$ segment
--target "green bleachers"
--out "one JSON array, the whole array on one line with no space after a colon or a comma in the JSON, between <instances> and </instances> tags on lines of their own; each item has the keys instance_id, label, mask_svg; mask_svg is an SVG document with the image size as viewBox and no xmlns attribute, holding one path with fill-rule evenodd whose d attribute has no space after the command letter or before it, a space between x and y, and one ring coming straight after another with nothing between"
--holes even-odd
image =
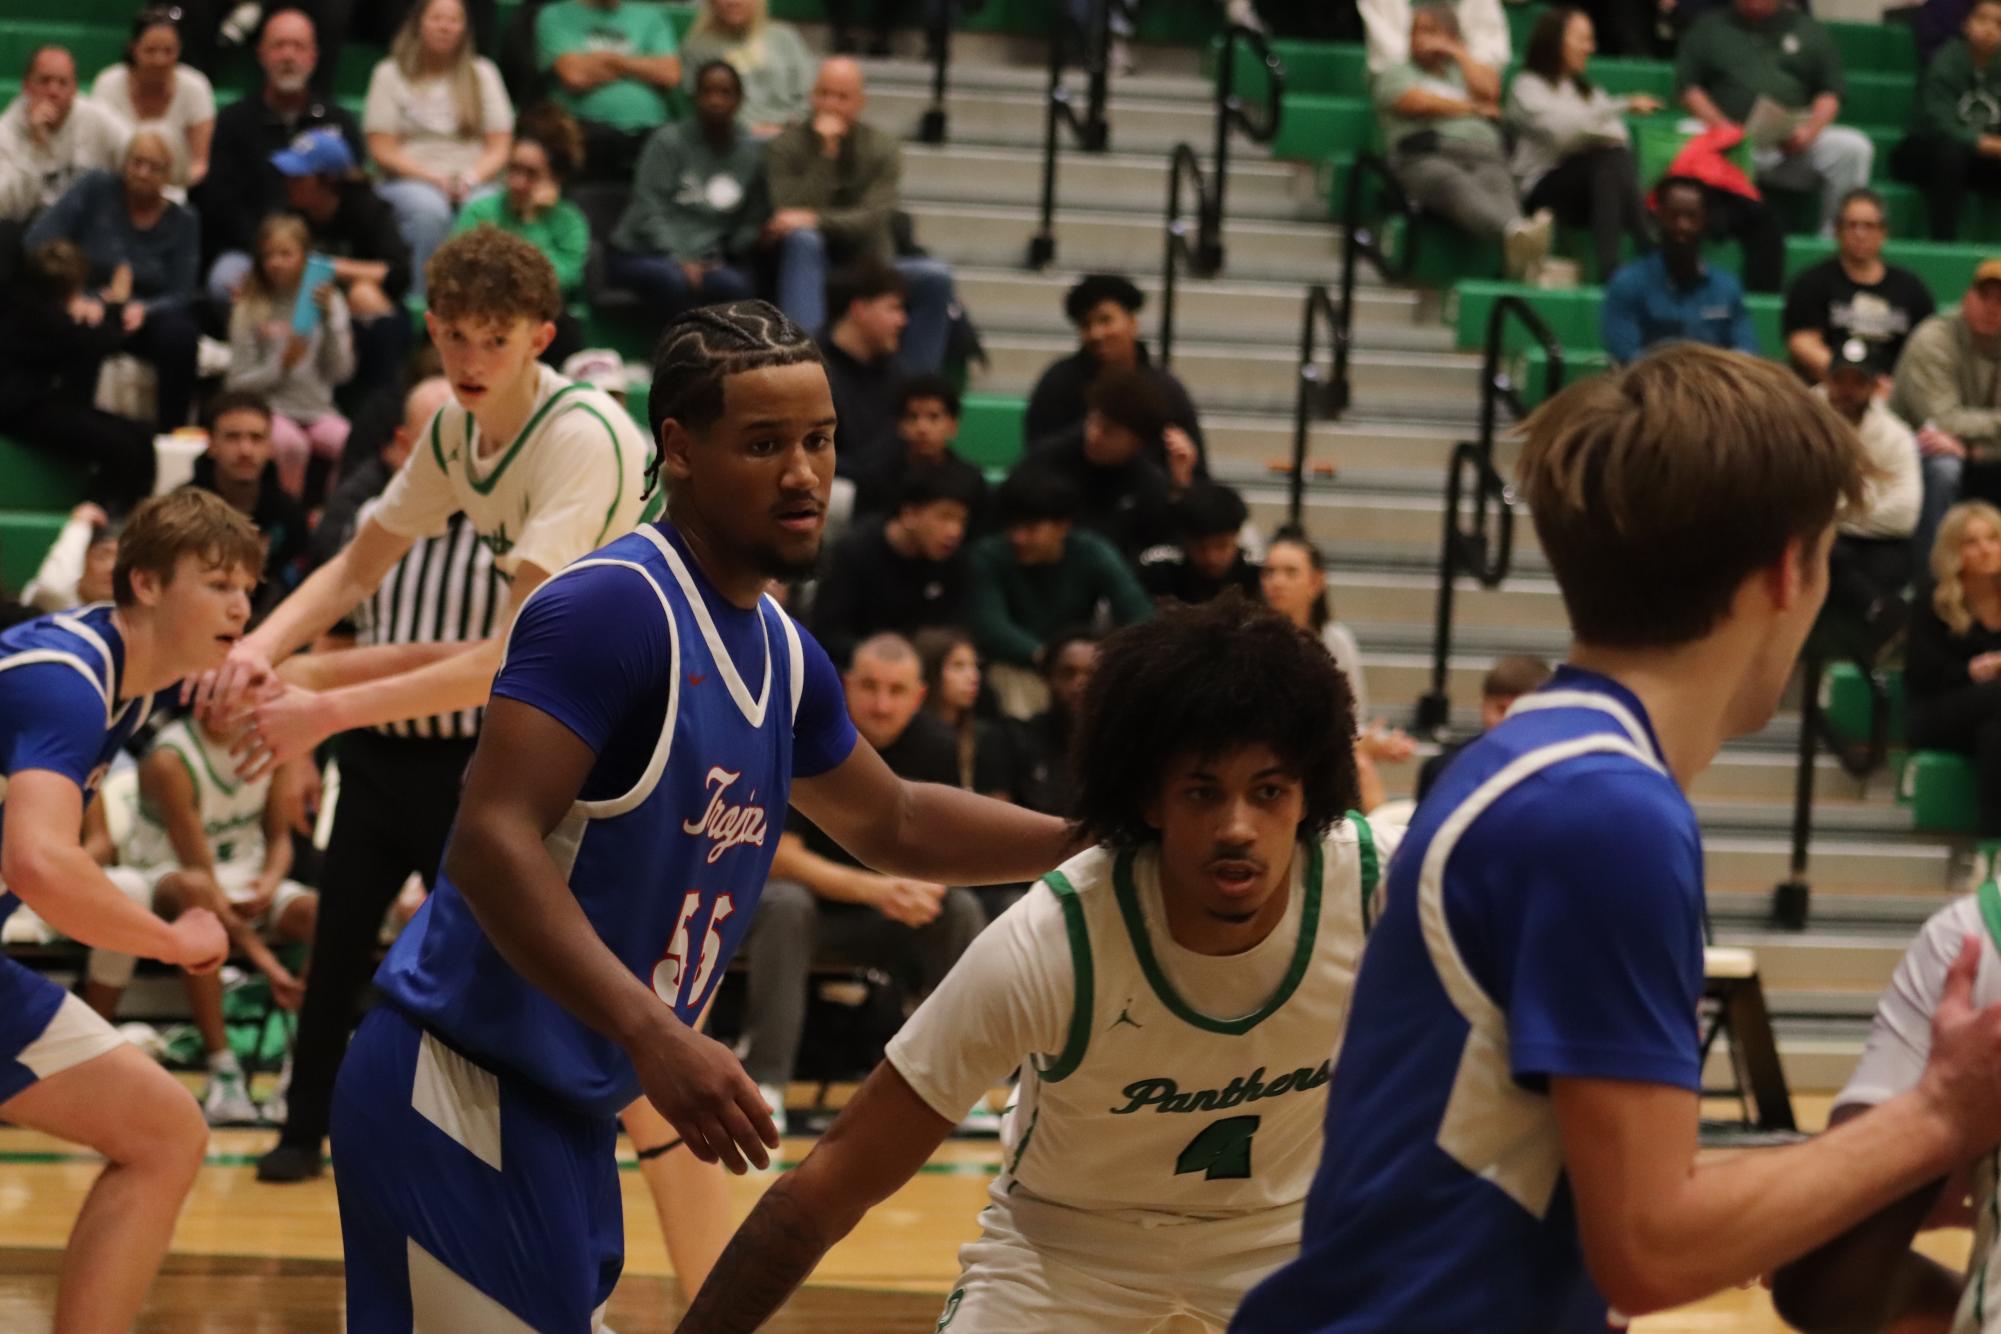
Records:
<instances>
[{"instance_id":1,"label":"green bleachers","mask_svg":"<svg viewBox=\"0 0 2001 1334\"><path fill-rule=\"evenodd\" d=\"M64 511L0 509L0 588L10 593L18 592L33 576L66 520Z\"/></svg>"},{"instance_id":2,"label":"green bleachers","mask_svg":"<svg viewBox=\"0 0 2001 1334\"><path fill-rule=\"evenodd\" d=\"M970 392L964 396L959 431L954 449L968 461L990 472L1008 470L1020 458L1024 447L1026 400L1016 396Z\"/></svg>"},{"instance_id":3,"label":"green bleachers","mask_svg":"<svg viewBox=\"0 0 2001 1334\"><path fill-rule=\"evenodd\" d=\"M1994 253L1995 246L1962 242L1944 243L1897 239L1886 244L1883 254L1884 261L1912 270L1926 285L1940 306L1955 304L1970 282L1975 267ZM1834 255L1834 242L1816 236L1787 237L1785 249L1785 273L1788 280L1797 272Z\"/></svg>"},{"instance_id":4,"label":"green bleachers","mask_svg":"<svg viewBox=\"0 0 2001 1334\"><path fill-rule=\"evenodd\" d=\"M7 509L68 511L84 499L88 470L80 465L0 436L0 504Z\"/></svg>"},{"instance_id":5,"label":"green bleachers","mask_svg":"<svg viewBox=\"0 0 2001 1334\"><path fill-rule=\"evenodd\" d=\"M1844 70L1851 78L1858 73L1877 72L1897 74L1914 81L1919 72L1913 31L1908 25L1889 23L1866 23L1831 21L1824 24L1841 56Z\"/></svg>"},{"instance_id":6,"label":"green bleachers","mask_svg":"<svg viewBox=\"0 0 2001 1334\"><path fill-rule=\"evenodd\" d=\"M1978 778L1971 759L1953 752L1922 750L1910 754L1898 784L1898 799L1911 807L1913 829L1923 833L1972 835L1978 828Z\"/></svg>"},{"instance_id":7,"label":"green bleachers","mask_svg":"<svg viewBox=\"0 0 2001 1334\"><path fill-rule=\"evenodd\" d=\"M1284 99L1280 129L1270 148L1275 157L1305 161L1352 157L1358 151L1381 148L1378 121L1367 97L1288 93Z\"/></svg>"},{"instance_id":8,"label":"green bleachers","mask_svg":"<svg viewBox=\"0 0 2001 1334\"><path fill-rule=\"evenodd\" d=\"M1859 73L1850 71L1846 77L1846 88L1841 107L1840 123L1866 127L1892 127L1901 138L1904 127L1911 123L1916 91L1916 79L1913 73Z\"/></svg>"}]
</instances>

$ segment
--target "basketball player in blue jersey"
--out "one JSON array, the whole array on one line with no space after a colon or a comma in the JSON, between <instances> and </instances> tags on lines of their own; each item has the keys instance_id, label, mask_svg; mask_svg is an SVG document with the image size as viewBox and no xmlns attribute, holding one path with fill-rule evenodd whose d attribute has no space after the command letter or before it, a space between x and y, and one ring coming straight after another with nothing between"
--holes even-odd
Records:
<instances>
[{"instance_id":1,"label":"basketball player in blue jersey","mask_svg":"<svg viewBox=\"0 0 2001 1334\"><path fill-rule=\"evenodd\" d=\"M1606 1329L1768 1272L2001 1139L2001 1006L1976 1011L1968 999L1977 952L1963 956L1933 1018L1929 1063L1909 1089L1811 1142L1703 1163L1696 1160L1701 1065L1696 1017L1703 984L1703 861L1698 825L1684 793L1728 738L1759 730L1772 715L1824 596L1836 510L1856 500L1867 476L1853 432L1780 366L1691 344L1672 344L1617 373L1568 388L1526 424L1519 480L1572 621L1573 650L1554 680L1460 754L1419 808L1389 872L1385 909L1365 955L1331 1081L1323 1150L1298 1259L1251 1292L1231 1328L1250 1334L1393 1330L1401 1334L1575 1334Z\"/></svg>"},{"instance_id":2,"label":"basketball player in blue jersey","mask_svg":"<svg viewBox=\"0 0 2001 1334\"><path fill-rule=\"evenodd\" d=\"M243 631L263 558L262 540L247 519L209 491L184 490L140 504L121 535L113 578L115 600L25 622L0 632L0 921L24 901L61 934L90 945L210 972L228 952L224 929L213 915L197 908L168 924L118 890L80 844L84 811L112 758L148 714L156 695L217 664ZM62 1265L53 1321L58 1332L129 1330L165 1250L206 1146L206 1126L193 1097L151 1059L126 1043L77 997L20 964L0 957L0 1120L87 1146L109 1159L79 1212Z\"/></svg>"},{"instance_id":3,"label":"basketball player in blue jersey","mask_svg":"<svg viewBox=\"0 0 2001 1334\"><path fill-rule=\"evenodd\" d=\"M692 1028L747 928L769 867L788 800L864 862L894 874L958 884L1031 879L1061 861L1070 843L1064 823L951 788L900 781L851 727L837 674L820 647L763 593L768 580L810 570L817 556L834 468L835 411L815 344L772 306L751 301L695 311L668 328L658 354L649 408L668 490L667 515L560 571L525 602L510 636L436 891L396 944L376 980L387 1001L366 1019L342 1067L331 1124L353 1331L472 1330L581 1334L595 1325L623 1264L614 1116L643 1092L697 1156L741 1172L779 1142L758 1090L727 1050Z\"/></svg>"}]
</instances>

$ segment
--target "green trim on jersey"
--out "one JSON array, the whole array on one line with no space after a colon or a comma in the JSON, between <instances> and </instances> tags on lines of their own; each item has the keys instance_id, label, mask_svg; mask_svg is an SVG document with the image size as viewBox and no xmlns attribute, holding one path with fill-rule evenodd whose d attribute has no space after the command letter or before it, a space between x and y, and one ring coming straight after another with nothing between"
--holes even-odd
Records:
<instances>
[{"instance_id":1,"label":"green trim on jersey","mask_svg":"<svg viewBox=\"0 0 2001 1334\"><path fill-rule=\"evenodd\" d=\"M441 444L441 425L445 410L441 407L432 419L430 434L431 449L436 463L442 473L449 475L449 471Z\"/></svg>"},{"instance_id":2,"label":"green trim on jersey","mask_svg":"<svg viewBox=\"0 0 2001 1334\"><path fill-rule=\"evenodd\" d=\"M181 747L171 741L156 742L155 749L169 752L179 760L187 774L198 806L200 802L201 782L193 761ZM164 821L153 804L141 795L140 810L153 818L154 823L164 825Z\"/></svg>"},{"instance_id":3,"label":"green trim on jersey","mask_svg":"<svg viewBox=\"0 0 2001 1334\"><path fill-rule=\"evenodd\" d=\"M1011 1194L1018 1181L1017 1169L1032 1141L1039 1120L1040 1106L1031 1114L1031 1120L1014 1154L1005 1167L1009 1182L1005 1193Z\"/></svg>"},{"instance_id":4,"label":"green trim on jersey","mask_svg":"<svg viewBox=\"0 0 2001 1334\"><path fill-rule=\"evenodd\" d=\"M621 502L625 485L623 459L616 430L594 406L586 402L579 405L604 428L611 445L616 471L616 483L611 504L608 508L600 532L592 546L596 548L604 545Z\"/></svg>"},{"instance_id":5,"label":"green trim on jersey","mask_svg":"<svg viewBox=\"0 0 2001 1334\"><path fill-rule=\"evenodd\" d=\"M1244 1035L1283 1006L1307 974L1312 957L1320 919L1324 855L1319 840L1307 843L1308 863L1303 880L1305 894L1298 940L1287 970L1278 987L1262 1008L1240 1019L1224 1020L1201 1013L1185 1002L1160 966L1152 948L1131 872L1134 850L1120 851L1114 865L1114 887L1118 904L1142 971L1156 994L1172 1014L1193 1027L1226 1036Z\"/></svg>"},{"instance_id":6,"label":"green trim on jersey","mask_svg":"<svg viewBox=\"0 0 2001 1334\"><path fill-rule=\"evenodd\" d=\"M497 461L490 475L483 481L473 473L476 454L471 433L473 418L468 411L464 455L465 473L468 483L476 493L483 496L491 493L510 464L521 451L531 436L556 406L570 394L583 391L589 386L572 382L553 393L531 417Z\"/></svg>"},{"instance_id":7,"label":"green trim on jersey","mask_svg":"<svg viewBox=\"0 0 2001 1334\"><path fill-rule=\"evenodd\" d=\"M224 796L233 796L240 785L229 782L217 770L209 754L207 746L202 739L196 725L191 722L187 729L187 733L201 759L202 764L210 779ZM174 741L163 743L172 748L176 748Z\"/></svg>"},{"instance_id":8,"label":"green trim on jersey","mask_svg":"<svg viewBox=\"0 0 2001 1334\"><path fill-rule=\"evenodd\" d=\"M2001 885L1991 878L1982 882L1976 892L1980 913L1990 938L1997 950L2001 952Z\"/></svg>"},{"instance_id":9,"label":"green trim on jersey","mask_svg":"<svg viewBox=\"0 0 2001 1334\"><path fill-rule=\"evenodd\" d=\"M1043 1082L1060 1082L1074 1072L1084 1057L1090 1037L1094 1013L1094 975L1088 925L1076 890L1060 872L1051 872L1042 879L1055 895L1063 911L1073 965L1073 1010L1064 1048L1052 1065L1037 1070Z\"/></svg>"},{"instance_id":10,"label":"green trim on jersey","mask_svg":"<svg viewBox=\"0 0 2001 1334\"><path fill-rule=\"evenodd\" d=\"M1361 920L1365 934L1373 927L1373 897L1380 878L1380 859L1372 829L1364 815L1358 811L1350 811L1347 818L1356 832L1359 864Z\"/></svg>"}]
</instances>

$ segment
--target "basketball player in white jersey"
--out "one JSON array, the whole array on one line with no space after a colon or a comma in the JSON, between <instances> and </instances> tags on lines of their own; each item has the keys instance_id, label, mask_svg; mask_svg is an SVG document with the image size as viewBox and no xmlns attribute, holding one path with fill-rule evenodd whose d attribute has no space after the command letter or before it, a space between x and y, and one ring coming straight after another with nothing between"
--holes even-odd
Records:
<instances>
[{"instance_id":1,"label":"basketball player in white jersey","mask_svg":"<svg viewBox=\"0 0 2001 1334\"><path fill-rule=\"evenodd\" d=\"M196 693L199 707L228 717L251 705L251 733L237 744L247 772L260 772L306 752L340 731L480 706L487 697L514 610L550 573L633 528L642 516L652 453L644 432L608 394L587 384L572 383L537 361L553 336L561 299L553 266L532 244L495 229L478 227L442 245L427 265L428 326L453 394L348 544L280 604ZM418 537L439 535L458 512L464 512L494 552L495 568L511 583L509 612L492 638L469 644L404 646L331 655L314 673L324 689L275 691L273 667L320 636L372 593Z\"/></svg>"},{"instance_id":2,"label":"basketball player in white jersey","mask_svg":"<svg viewBox=\"0 0 2001 1334\"><path fill-rule=\"evenodd\" d=\"M1773 1286L1778 1311L1792 1326L1807 1331L1879 1329L1911 1334L2001 1334L2001 1153L1991 1150L1970 1158L1954 1176L1928 1184L1778 1273ZM1988 1007L2001 1001L2001 890L1992 879L1933 914L1921 930L1881 996L1862 1058L1833 1106L1829 1125L1838 1125L1917 1086L1932 1045L1933 1019L1943 1008ZM1963 1276L1910 1248L1913 1236L1922 1228L1971 1225L1975 1233L1966 1271Z\"/></svg>"},{"instance_id":3,"label":"basketball player in white jersey","mask_svg":"<svg viewBox=\"0 0 2001 1334\"><path fill-rule=\"evenodd\" d=\"M1021 1090L1003 1128L1003 1168L937 1328L950 1334L1140 1334L1162 1328L1221 1330L1249 1286L1296 1252L1303 1203L1317 1157L1332 1037L1341 1031L1380 872L1397 835L1345 812L1357 799L1352 698L1325 650L1276 615L1231 596L1129 628L1106 642L1075 737L1080 828L1101 844L1071 859L989 927L892 1042L884 1061L804 1163L773 1186L737 1233L680 1328L686 1334L752 1330L770 1317L834 1242L911 1177L977 1099L1021 1068Z\"/></svg>"}]
</instances>

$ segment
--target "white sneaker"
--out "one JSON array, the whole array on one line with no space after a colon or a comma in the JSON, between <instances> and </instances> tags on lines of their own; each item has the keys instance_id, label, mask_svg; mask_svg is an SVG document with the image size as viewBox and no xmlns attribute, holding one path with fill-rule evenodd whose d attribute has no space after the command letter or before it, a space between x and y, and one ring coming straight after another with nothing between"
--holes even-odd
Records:
<instances>
[{"instance_id":1,"label":"white sneaker","mask_svg":"<svg viewBox=\"0 0 2001 1334\"><path fill-rule=\"evenodd\" d=\"M249 1095L244 1076L240 1070L212 1070L202 1101L205 1118L211 1126L250 1125L258 1122L258 1108Z\"/></svg>"},{"instance_id":2,"label":"white sneaker","mask_svg":"<svg viewBox=\"0 0 2001 1334\"><path fill-rule=\"evenodd\" d=\"M758 1085L759 1092L771 1114L773 1121L780 1136L787 1134L787 1120L784 1102L784 1088L774 1085Z\"/></svg>"},{"instance_id":3,"label":"white sneaker","mask_svg":"<svg viewBox=\"0 0 2001 1334\"><path fill-rule=\"evenodd\" d=\"M292 1057L288 1052L275 1083L260 1106L261 1118L266 1123L279 1126L285 1125L288 1119L288 1099L289 1085L292 1074Z\"/></svg>"},{"instance_id":4,"label":"white sneaker","mask_svg":"<svg viewBox=\"0 0 2001 1334\"><path fill-rule=\"evenodd\" d=\"M1554 230L1554 215L1547 209L1509 224L1504 234L1504 263L1507 276L1516 281L1532 280L1536 269L1549 250Z\"/></svg>"},{"instance_id":5,"label":"white sneaker","mask_svg":"<svg viewBox=\"0 0 2001 1334\"><path fill-rule=\"evenodd\" d=\"M1228 0L1225 9L1226 20L1231 24L1244 27L1262 33L1266 31L1266 25L1257 11L1253 0Z\"/></svg>"}]
</instances>

